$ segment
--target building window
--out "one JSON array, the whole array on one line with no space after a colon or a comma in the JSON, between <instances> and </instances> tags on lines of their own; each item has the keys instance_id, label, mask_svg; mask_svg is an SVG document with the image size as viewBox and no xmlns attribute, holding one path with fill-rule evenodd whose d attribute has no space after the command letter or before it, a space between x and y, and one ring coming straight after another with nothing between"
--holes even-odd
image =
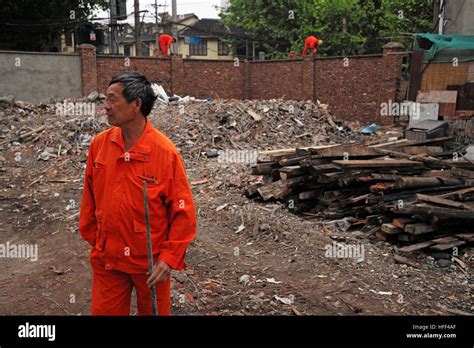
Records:
<instances>
[{"instance_id":1,"label":"building window","mask_svg":"<svg viewBox=\"0 0 474 348\"><path fill-rule=\"evenodd\" d=\"M189 47L189 51L190 55L199 56L207 56L207 40L205 39L200 39L201 43L199 44L190 44Z\"/></svg>"},{"instance_id":2,"label":"building window","mask_svg":"<svg viewBox=\"0 0 474 348\"><path fill-rule=\"evenodd\" d=\"M68 46L73 46L73 34L72 32L68 32L65 34L66 44Z\"/></svg>"},{"instance_id":3,"label":"building window","mask_svg":"<svg viewBox=\"0 0 474 348\"><path fill-rule=\"evenodd\" d=\"M229 55L230 49L230 45L227 43L221 40L219 40L218 43L218 55L222 56L227 55Z\"/></svg>"},{"instance_id":4,"label":"building window","mask_svg":"<svg viewBox=\"0 0 474 348\"><path fill-rule=\"evenodd\" d=\"M141 47L141 55L144 56L149 56L149 46L144 42L142 42Z\"/></svg>"},{"instance_id":5,"label":"building window","mask_svg":"<svg viewBox=\"0 0 474 348\"><path fill-rule=\"evenodd\" d=\"M131 45L125 45L124 48L124 54L126 57L130 57Z\"/></svg>"}]
</instances>

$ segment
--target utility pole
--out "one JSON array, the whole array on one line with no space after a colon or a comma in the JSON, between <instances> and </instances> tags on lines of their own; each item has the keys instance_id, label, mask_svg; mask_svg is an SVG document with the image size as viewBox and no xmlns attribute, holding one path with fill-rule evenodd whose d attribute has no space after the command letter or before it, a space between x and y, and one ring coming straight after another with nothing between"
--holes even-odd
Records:
<instances>
[{"instance_id":1,"label":"utility pole","mask_svg":"<svg viewBox=\"0 0 474 348\"><path fill-rule=\"evenodd\" d=\"M438 29L438 34L442 35L443 34L444 24L444 1L446 0L440 0L440 4L438 18L439 18Z\"/></svg>"},{"instance_id":2,"label":"utility pole","mask_svg":"<svg viewBox=\"0 0 474 348\"><path fill-rule=\"evenodd\" d=\"M179 42L177 30L177 24L176 26L177 20L177 7L176 0L172 0L172 22L173 20L172 27L172 35L176 40L175 44L174 42L173 45L173 50L174 54L179 54Z\"/></svg>"},{"instance_id":3,"label":"utility pole","mask_svg":"<svg viewBox=\"0 0 474 348\"><path fill-rule=\"evenodd\" d=\"M110 45L111 53L114 54L118 54L118 47L117 26L117 6L116 1L118 0L110 0L109 3L110 17L110 21L109 25L111 29L110 36Z\"/></svg>"},{"instance_id":4,"label":"utility pole","mask_svg":"<svg viewBox=\"0 0 474 348\"><path fill-rule=\"evenodd\" d=\"M140 21L139 4L139 0L134 0L134 8L135 32L135 50L136 56L141 56L141 26Z\"/></svg>"},{"instance_id":5,"label":"utility pole","mask_svg":"<svg viewBox=\"0 0 474 348\"><path fill-rule=\"evenodd\" d=\"M155 10L155 19L157 34L158 32L158 7L157 0L155 0L155 6L154 4Z\"/></svg>"}]
</instances>

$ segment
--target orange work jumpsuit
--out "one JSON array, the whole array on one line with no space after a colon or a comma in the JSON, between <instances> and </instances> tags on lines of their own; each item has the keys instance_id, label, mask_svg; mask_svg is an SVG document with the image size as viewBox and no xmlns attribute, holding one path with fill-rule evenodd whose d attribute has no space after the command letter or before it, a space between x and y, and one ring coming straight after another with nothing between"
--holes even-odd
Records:
<instances>
[{"instance_id":1,"label":"orange work jumpsuit","mask_svg":"<svg viewBox=\"0 0 474 348\"><path fill-rule=\"evenodd\" d=\"M312 36L310 36L306 38L303 53L305 56L308 49L309 48L311 48L311 55L312 55L316 52L319 42L319 41L316 37Z\"/></svg>"},{"instance_id":2,"label":"orange work jumpsuit","mask_svg":"<svg viewBox=\"0 0 474 348\"><path fill-rule=\"evenodd\" d=\"M125 152L121 128L113 127L97 135L90 144L85 175L80 214L80 231L82 238L91 244L90 260L93 272L92 287L92 315L129 315L132 288L136 289L139 315L152 315L150 289L146 284L148 267L146 229L144 207L143 180L151 181L147 186L148 205L154 264L160 259L167 263L172 269L181 270L185 268L184 258L186 250L196 233L196 217L195 208L184 165L178 151L170 140L153 126L148 118L142 134L129 150ZM170 276L164 281L155 285L157 297L159 315L170 315Z\"/></svg>"},{"instance_id":3,"label":"orange work jumpsuit","mask_svg":"<svg viewBox=\"0 0 474 348\"><path fill-rule=\"evenodd\" d=\"M173 37L169 35L165 34L161 34L159 37L159 43L161 51L163 56L168 56L168 50L171 46L173 42Z\"/></svg>"}]
</instances>

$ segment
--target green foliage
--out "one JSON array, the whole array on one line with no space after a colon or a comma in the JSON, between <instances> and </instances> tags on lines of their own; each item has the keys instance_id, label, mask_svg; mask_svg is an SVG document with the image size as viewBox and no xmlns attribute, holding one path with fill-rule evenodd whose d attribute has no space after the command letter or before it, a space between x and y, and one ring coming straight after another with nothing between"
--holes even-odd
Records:
<instances>
[{"instance_id":1,"label":"green foliage","mask_svg":"<svg viewBox=\"0 0 474 348\"><path fill-rule=\"evenodd\" d=\"M2 4L0 7L0 29L2 32L2 37L0 41L0 48L5 49L31 51L51 51L56 45L63 30L69 30L73 29L77 26L79 21L89 18L95 9L107 9L106 0L52 0L48 1L28 0L2 0Z\"/></svg>"},{"instance_id":2,"label":"green foliage","mask_svg":"<svg viewBox=\"0 0 474 348\"><path fill-rule=\"evenodd\" d=\"M285 57L290 50L301 52L306 36L313 35L325 41L319 49L321 55L352 55L359 54L380 53L383 45L390 41L398 41L404 43L408 47L411 43L411 36L406 33L430 32L432 24L433 0L256 0L252 1L244 0L232 0L226 11L222 13L221 17L225 23L244 29L258 42L258 51L263 50L271 57Z\"/></svg>"}]
</instances>

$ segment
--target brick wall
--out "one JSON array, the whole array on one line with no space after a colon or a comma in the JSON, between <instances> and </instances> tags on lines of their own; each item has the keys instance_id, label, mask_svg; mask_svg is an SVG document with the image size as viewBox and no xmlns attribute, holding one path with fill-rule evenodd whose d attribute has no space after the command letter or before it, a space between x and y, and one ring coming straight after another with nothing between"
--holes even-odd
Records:
<instances>
[{"instance_id":1,"label":"brick wall","mask_svg":"<svg viewBox=\"0 0 474 348\"><path fill-rule=\"evenodd\" d=\"M389 100L395 101L402 73L402 55L398 53L402 51L402 47L397 45L386 46L383 55L379 55L316 59L315 64L314 87L315 98L328 105L332 113L346 120L356 120L367 124L373 122L380 124L390 124L393 119L380 116L380 104L384 102L389 103Z\"/></svg>"},{"instance_id":2,"label":"brick wall","mask_svg":"<svg viewBox=\"0 0 474 348\"><path fill-rule=\"evenodd\" d=\"M97 68L96 59L97 59L95 50L96 50L95 46L88 44L82 44L80 52L81 62L82 86L82 92L85 97L91 92L97 89Z\"/></svg>"},{"instance_id":3,"label":"brick wall","mask_svg":"<svg viewBox=\"0 0 474 348\"><path fill-rule=\"evenodd\" d=\"M188 95L200 98L208 97L228 99L264 99L281 98L299 100L316 100L329 105L331 112L338 118L369 123L388 124L392 122L391 118L379 116L381 102L395 101L401 76L403 45L395 43L384 45L383 55L374 55L351 57L346 60L342 57L318 58L305 57L300 59L253 62L241 61L237 64L233 61L219 61L183 59L179 55L168 58L151 57L143 58L131 58L127 61L121 56L96 56L86 44L81 46L83 85L84 96L94 90L104 92L112 76L122 71L136 70L146 75L150 80L161 84L167 89L178 95Z\"/></svg>"},{"instance_id":4,"label":"brick wall","mask_svg":"<svg viewBox=\"0 0 474 348\"><path fill-rule=\"evenodd\" d=\"M171 64L170 59L160 58L149 58L145 57L135 58L132 57L127 60L121 56L104 56L99 55L96 59L97 86L88 91L97 90L103 93L106 91L108 84L113 76L123 71L131 70L140 72L146 76L151 80L160 84L166 89L171 90Z\"/></svg>"},{"instance_id":5,"label":"brick wall","mask_svg":"<svg viewBox=\"0 0 474 348\"><path fill-rule=\"evenodd\" d=\"M251 93L252 99L269 99L281 97L285 99L304 99L302 86L303 74L302 68L303 64L303 60L288 60L284 61L265 61L250 63L251 68L250 73L251 77L250 82Z\"/></svg>"},{"instance_id":6,"label":"brick wall","mask_svg":"<svg viewBox=\"0 0 474 348\"><path fill-rule=\"evenodd\" d=\"M356 120L367 123L377 121L375 118L378 114L380 95L380 90L383 65L383 59L379 57L342 59L323 59L315 61L315 75L314 82L315 94L320 101L329 105L331 112L348 120Z\"/></svg>"},{"instance_id":7,"label":"brick wall","mask_svg":"<svg viewBox=\"0 0 474 348\"><path fill-rule=\"evenodd\" d=\"M184 94L200 98L205 98L211 95L213 98L232 99L244 99L244 62L239 62L238 65L231 61L209 61L188 59L183 60L184 78Z\"/></svg>"}]
</instances>

